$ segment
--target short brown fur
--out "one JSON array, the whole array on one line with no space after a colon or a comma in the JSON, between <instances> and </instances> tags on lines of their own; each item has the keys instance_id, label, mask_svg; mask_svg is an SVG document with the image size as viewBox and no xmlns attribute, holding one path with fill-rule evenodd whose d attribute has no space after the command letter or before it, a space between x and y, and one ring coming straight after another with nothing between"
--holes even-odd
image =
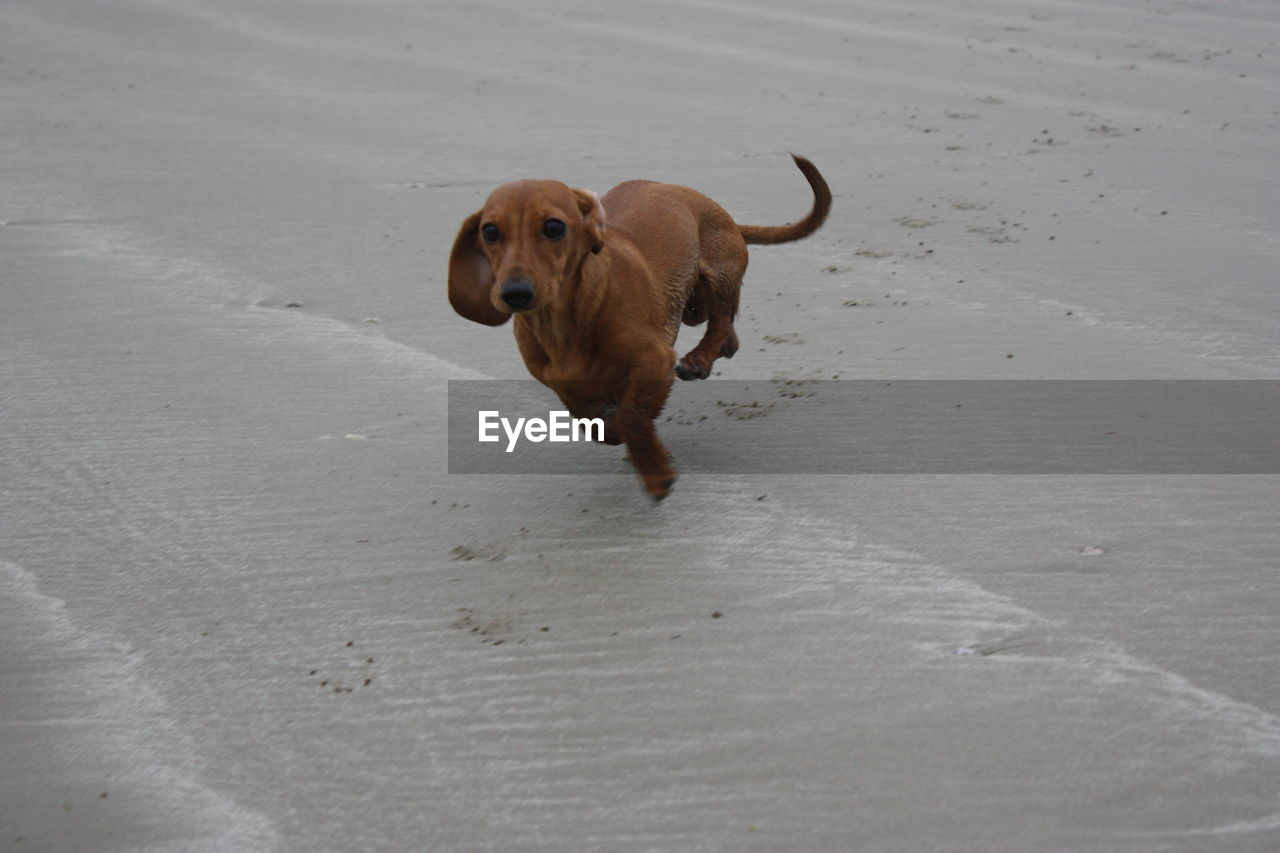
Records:
<instances>
[{"instance_id":1,"label":"short brown fur","mask_svg":"<svg viewBox=\"0 0 1280 853\"><path fill-rule=\"evenodd\" d=\"M677 475L652 423L665 404L674 379L706 379L717 357L732 358L739 345L733 328L749 243L779 243L802 239L820 227L830 210L831 194L819 171L806 159L792 155L815 194L811 212L801 221L783 226L740 226L713 200L685 186L632 180L614 187L604 197L554 181L521 181L497 187L481 209L463 221L450 254L448 293L451 304L462 317L488 325L501 325L515 313L515 336L525 364L533 376L556 392L575 418L604 418L606 443L625 443L646 489L656 501L665 497ZM680 324L708 326L697 346L677 361L674 347ZM564 224L563 232L548 225L552 219Z\"/></svg>"}]
</instances>

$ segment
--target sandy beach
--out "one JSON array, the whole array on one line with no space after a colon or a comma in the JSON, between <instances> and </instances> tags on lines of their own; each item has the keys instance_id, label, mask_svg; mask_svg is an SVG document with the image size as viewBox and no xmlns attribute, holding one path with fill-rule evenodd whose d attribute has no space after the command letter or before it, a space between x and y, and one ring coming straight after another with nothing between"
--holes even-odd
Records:
<instances>
[{"instance_id":1,"label":"sandy beach","mask_svg":"<svg viewBox=\"0 0 1280 853\"><path fill-rule=\"evenodd\" d=\"M801 410L787 383L822 380L1279 380L1280 7L1266 0L793 2L328 2L11 0L0 9L0 850L27 851L1258 851L1280 850L1280 474L734 474L695 462L700 452L746 457L770 430L726 419L731 382L760 387L765 420ZM550 177L600 192L633 177L693 185L751 225L795 221L811 201L790 151L816 162L835 194L828 223L803 243L753 247L737 328L743 347L706 382L676 383L661 432L685 472L664 503L649 502L618 448L588 447L590 475L450 474L448 380L528 378L508 328L487 329L454 315L445 298L447 254L459 224L501 182Z\"/></svg>"}]
</instances>

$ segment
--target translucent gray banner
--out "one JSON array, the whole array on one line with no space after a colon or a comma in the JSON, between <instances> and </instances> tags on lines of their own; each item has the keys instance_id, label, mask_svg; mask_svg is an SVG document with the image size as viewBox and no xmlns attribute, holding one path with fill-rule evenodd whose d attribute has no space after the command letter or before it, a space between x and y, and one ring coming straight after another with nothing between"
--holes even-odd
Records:
<instances>
[{"instance_id":1,"label":"translucent gray banner","mask_svg":"<svg viewBox=\"0 0 1280 853\"><path fill-rule=\"evenodd\" d=\"M1000 380L775 380L676 383L656 429L683 473L782 474L1280 474L1280 382L1265 380L1049 380L1006 381ZM572 474L617 473L622 450L584 440L592 424L574 424L553 392L532 380L452 380L448 384L450 474Z\"/></svg>"}]
</instances>

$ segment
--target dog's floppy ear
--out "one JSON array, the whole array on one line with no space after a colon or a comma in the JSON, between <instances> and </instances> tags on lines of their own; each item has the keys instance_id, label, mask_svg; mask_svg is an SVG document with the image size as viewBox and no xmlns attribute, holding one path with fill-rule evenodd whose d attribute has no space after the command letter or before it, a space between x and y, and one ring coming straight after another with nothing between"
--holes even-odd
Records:
<instances>
[{"instance_id":1,"label":"dog's floppy ear","mask_svg":"<svg viewBox=\"0 0 1280 853\"><path fill-rule=\"evenodd\" d=\"M494 308L491 299L491 290L494 283L494 277L491 265L479 245L480 210L465 219L453 244L449 260L448 293L450 304L459 315L475 322L496 327L510 319L511 315Z\"/></svg>"},{"instance_id":2,"label":"dog's floppy ear","mask_svg":"<svg viewBox=\"0 0 1280 853\"><path fill-rule=\"evenodd\" d=\"M584 219L584 225L592 242L591 250L593 254L598 254L603 249L605 228L605 211L596 193L583 189L573 189L577 198L580 211Z\"/></svg>"}]
</instances>

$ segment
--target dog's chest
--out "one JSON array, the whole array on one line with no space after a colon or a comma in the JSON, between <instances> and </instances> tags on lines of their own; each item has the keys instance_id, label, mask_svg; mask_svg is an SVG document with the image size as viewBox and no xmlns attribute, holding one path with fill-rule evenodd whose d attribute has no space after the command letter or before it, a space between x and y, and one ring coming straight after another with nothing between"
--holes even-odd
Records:
<instances>
[{"instance_id":1,"label":"dog's chest","mask_svg":"<svg viewBox=\"0 0 1280 853\"><path fill-rule=\"evenodd\" d=\"M554 385L586 381L591 382L615 382L625 379L625 373L620 372L618 365L601 359L594 359L584 353L565 353L561 352L541 363L526 363L531 373L545 384Z\"/></svg>"}]
</instances>

